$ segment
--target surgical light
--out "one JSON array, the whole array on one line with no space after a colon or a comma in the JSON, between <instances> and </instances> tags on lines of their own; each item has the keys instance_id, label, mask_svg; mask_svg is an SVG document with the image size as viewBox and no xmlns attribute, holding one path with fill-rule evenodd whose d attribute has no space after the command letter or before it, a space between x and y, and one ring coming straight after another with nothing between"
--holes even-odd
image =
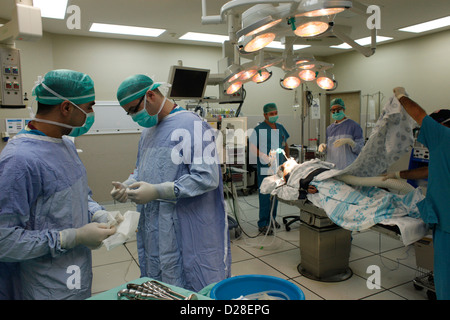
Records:
<instances>
[{"instance_id":1,"label":"surgical light","mask_svg":"<svg viewBox=\"0 0 450 320\"><path fill-rule=\"evenodd\" d=\"M248 29L253 28L251 27L256 28L252 31L248 32L245 36L250 36L255 35L271 28L275 26L281 22L282 20L283 19L273 20L271 19L259 27L252 26L248 27Z\"/></svg>"},{"instance_id":2,"label":"surgical light","mask_svg":"<svg viewBox=\"0 0 450 320\"><path fill-rule=\"evenodd\" d=\"M302 37L313 37L321 34L325 32L329 29L329 24L325 22L319 21L312 21L303 24L296 28L294 32L297 36Z\"/></svg>"},{"instance_id":3,"label":"surgical light","mask_svg":"<svg viewBox=\"0 0 450 320\"><path fill-rule=\"evenodd\" d=\"M297 16L314 17L318 17L334 15L342 12L346 9L344 8L329 8L327 9L320 9L308 12L299 15Z\"/></svg>"},{"instance_id":4,"label":"surgical light","mask_svg":"<svg viewBox=\"0 0 450 320\"><path fill-rule=\"evenodd\" d=\"M303 13L295 16L315 17L330 16L338 14L342 12L347 9L352 8L353 4L352 1L338 0L311 0L309 1L305 1L299 6L299 10Z\"/></svg>"},{"instance_id":5,"label":"surgical light","mask_svg":"<svg viewBox=\"0 0 450 320\"><path fill-rule=\"evenodd\" d=\"M244 37L244 40L239 44L238 45L239 50L243 53L251 53L260 50L268 45L275 39L276 35L277 34L273 33L269 32L270 33L264 33L252 38L250 37Z\"/></svg>"},{"instance_id":6,"label":"surgical light","mask_svg":"<svg viewBox=\"0 0 450 320\"><path fill-rule=\"evenodd\" d=\"M317 85L322 89L327 90L333 90L337 87L337 83L334 79L334 76L330 74L323 72L322 73L318 75L318 77L316 81Z\"/></svg>"},{"instance_id":7,"label":"surgical light","mask_svg":"<svg viewBox=\"0 0 450 320\"><path fill-rule=\"evenodd\" d=\"M311 70L303 70L299 72L299 76L301 80L307 81L311 81L316 79L316 72L315 72Z\"/></svg>"},{"instance_id":8,"label":"surgical light","mask_svg":"<svg viewBox=\"0 0 450 320\"><path fill-rule=\"evenodd\" d=\"M225 71L225 78L226 82L232 82L240 78L241 73L243 70L242 66L235 64L231 64Z\"/></svg>"},{"instance_id":9,"label":"surgical light","mask_svg":"<svg viewBox=\"0 0 450 320\"><path fill-rule=\"evenodd\" d=\"M227 86L226 87L226 94L231 95L237 92L242 87L243 83L241 81L237 81L233 83L231 83Z\"/></svg>"},{"instance_id":10,"label":"surgical light","mask_svg":"<svg viewBox=\"0 0 450 320\"><path fill-rule=\"evenodd\" d=\"M254 68L252 69L246 70L241 73L239 78L240 80L245 81L253 77L258 71L258 70Z\"/></svg>"},{"instance_id":11,"label":"surgical light","mask_svg":"<svg viewBox=\"0 0 450 320\"><path fill-rule=\"evenodd\" d=\"M264 69L257 71L256 75L253 76L252 81L259 84L260 83L262 83L270 79L272 75L272 72L265 69Z\"/></svg>"},{"instance_id":12,"label":"surgical light","mask_svg":"<svg viewBox=\"0 0 450 320\"><path fill-rule=\"evenodd\" d=\"M300 78L296 75L296 71L288 73L287 73L285 77L279 81L282 88L289 90L292 90L298 87L301 83L301 82Z\"/></svg>"}]
</instances>

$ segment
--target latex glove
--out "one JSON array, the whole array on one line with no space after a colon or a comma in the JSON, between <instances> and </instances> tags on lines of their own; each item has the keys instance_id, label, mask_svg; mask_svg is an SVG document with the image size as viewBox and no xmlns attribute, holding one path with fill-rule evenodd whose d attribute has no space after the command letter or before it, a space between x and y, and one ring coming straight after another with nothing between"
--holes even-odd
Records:
<instances>
[{"instance_id":1,"label":"latex glove","mask_svg":"<svg viewBox=\"0 0 450 320\"><path fill-rule=\"evenodd\" d=\"M401 87L397 87L393 89L394 94L398 100L404 96L408 97L408 95L405 90L405 88Z\"/></svg>"},{"instance_id":2,"label":"latex glove","mask_svg":"<svg viewBox=\"0 0 450 320\"><path fill-rule=\"evenodd\" d=\"M164 200L176 199L174 191L174 182L167 182L159 184L150 184L146 182L141 181L132 184L126 191L129 199L134 202L138 204L144 204L157 199L166 199Z\"/></svg>"},{"instance_id":3,"label":"latex glove","mask_svg":"<svg viewBox=\"0 0 450 320\"><path fill-rule=\"evenodd\" d=\"M111 192L111 197L112 195L113 199L119 201L119 202L124 203L127 201L127 195L126 190L127 186L124 184L119 182L113 181L112 183L114 187Z\"/></svg>"},{"instance_id":4,"label":"latex glove","mask_svg":"<svg viewBox=\"0 0 450 320\"><path fill-rule=\"evenodd\" d=\"M351 146L352 148L355 147L356 144L352 139L348 138L343 138L335 141L333 145L335 146L333 147L341 147L343 145L347 144Z\"/></svg>"},{"instance_id":5,"label":"latex glove","mask_svg":"<svg viewBox=\"0 0 450 320\"><path fill-rule=\"evenodd\" d=\"M324 143L323 143L319 145L318 150L320 152L324 152L326 151L327 145Z\"/></svg>"},{"instance_id":6,"label":"latex glove","mask_svg":"<svg viewBox=\"0 0 450 320\"><path fill-rule=\"evenodd\" d=\"M387 173L382 175L382 181L384 181L388 179L401 179L400 175L400 171L396 171L398 172L393 172Z\"/></svg>"},{"instance_id":7,"label":"latex glove","mask_svg":"<svg viewBox=\"0 0 450 320\"><path fill-rule=\"evenodd\" d=\"M85 225L77 229L66 229L61 231L60 234L61 248L66 249L71 249L79 245L84 245L91 249L95 249L101 246L103 240L116 232L116 227L109 228L108 224L101 224L94 222Z\"/></svg>"},{"instance_id":8,"label":"latex glove","mask_svg":"<svg viewBox=\"0 0 450 320\"><path fill-rule=\"evenodd\" d=\"M92 222L94 222L108 224L108 226L114 226L119 224L123 221L123 217L120 213L119 211L115 211L111 212L103 210L99 210L94 213L94 214L92 218Z\"/></svg>"}]
</instances>

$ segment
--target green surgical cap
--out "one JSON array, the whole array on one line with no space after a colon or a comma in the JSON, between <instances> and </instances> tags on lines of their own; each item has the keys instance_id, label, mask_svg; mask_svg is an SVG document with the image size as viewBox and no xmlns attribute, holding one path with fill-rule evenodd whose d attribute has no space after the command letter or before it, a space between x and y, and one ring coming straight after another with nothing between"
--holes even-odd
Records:
<instances>
[{"instance_id":1,"label":"green surgical cap","mask_svg":"<svg viewBox=\"0 0 450 320\"><path fill-rule=\"evenodd\" d=\"M71 70L61 69L51 71L46 74L41 82L37 84L33 91L33 94L38 102L48 105L57 105L66 100L56 96L45 88L43 84L56 93L61 96L77 105L95 101L94 81L86 74Z\"/></svg>"},{"instance_id":2,"label":"green surgical cap","mask_svg":"<svg viewBox=\"0 0 450 320\"><path fill-rule=\"evenodd\" d=\"M151 78L145 75L137 74L139 75L134 75L129 77L122 82L118 89L117 94L117 98L121 106L124 106L132 101L142 97L148 90L154 90L160 86L160 84L156 84Z\"/></svg>"},{"instance_id":3,"label":"green surgical cap","mask_svg":"<svg viewBox=\"0 0 450 320\"><path fill-rule=\"evenodd\" d=\"M276 111L277 109L277 107L275 103L269 103L265 105L264 104L263 112L266 113L273 111Z\"/></svg>"},{"instance_id":4,"label":"green surgical cap","mask_svg":"<svg viewBox=\"0 0 450 320\"><path fill-rule=\"evenodd\" d=\"M336 98L332 100L330 104L330 110L333 106L338 105L345 109L345 105L343 100L340 98Z\"/></svg>"}]
</instances>

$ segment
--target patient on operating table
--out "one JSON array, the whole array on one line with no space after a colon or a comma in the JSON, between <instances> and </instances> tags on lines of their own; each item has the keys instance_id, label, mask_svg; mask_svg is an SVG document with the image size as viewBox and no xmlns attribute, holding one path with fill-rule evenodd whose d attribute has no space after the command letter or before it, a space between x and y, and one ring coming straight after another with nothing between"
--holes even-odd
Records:
<instances>
[{"instance_id":1,"label":"patient on operating table","mask_svg":"<svg viewBox=\"0 0 450 320\"><path fill-rule=\"evenodd\" d=\"M325 171L330 170L326 168L318 168L310 173L304 178L300 180L299 195L298 199L306 199L308 193L310 194L314 194L318 192L319 192L315 186L311 185L310 184L314 177ZM283 176L283 177L287 184L287 182L289 178L290 172ZM284 169L283 165L279 168L283 171L284 171Z\"/></svg>"}]
</instances>

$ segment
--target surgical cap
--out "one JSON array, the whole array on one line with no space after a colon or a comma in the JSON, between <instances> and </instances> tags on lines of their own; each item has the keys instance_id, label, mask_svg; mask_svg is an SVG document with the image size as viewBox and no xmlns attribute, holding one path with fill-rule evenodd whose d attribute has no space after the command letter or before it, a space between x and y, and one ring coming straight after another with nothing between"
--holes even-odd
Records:
<instances>
[{"instance_id":1,"label":"surgical cap","mask_svg":"<svg viewBox=\"0 0 450 320\"><path fill-rule=\"evenodd\" d=\"M264 113L268 113L272 111L277 111L277 107L275 103L269 103L265 105L264 104L263 111Z\"/></svg>"},{"instance_id":2,"label":"surgical cap","mask_svg":"<svg viewBox=\"0 0 450 320\"><path fill-rule=\"evenodd\" d=\"M50 92L42 85L42 83L56 93L77 105L95 101L94 81L86 74L72 70L60 69L58 70L54 70L49 72L45 75L43 80L37 83L33 91L33 94L38 102L48 105L57 105L63 102L64 100Z\"/></svg>"},{"instance_id":3,"label":"surgical cap","mask_svg":"<svg viewBox=\"0 0 450 320\"><path fill-rule=\"evenodd\" d=\"M345 105L343 100L340 98L336 98L332 100L330 104L330 110L333 106L338 105L345 109Z\"/></svg>"},{"instance_id":4,"label":"surgical cap","mask_svg":"<svg viewBox=\"0 0 450 320\"><path fill-rule=\"evenodd\" d=\"M448 109L441 109L430 114L430 118L431 117L436 121L440 123L444 123L450 120L450 110Z\"/></svg>"},{"instance_id":5,"label":"surgical cap","mask_svg":"<svg viewBox=\"0 0 450 320\"><path fill-rule=\"evenodd\" d=\"M129 77L122 82L118 89L117 94L117 98L121 106L124 106L132 101L142 97L148 90L154 90L162 84L156 83L149 77L145 75L137 74L139 75L134 75Z\"/></svg>"}]
</instances>

